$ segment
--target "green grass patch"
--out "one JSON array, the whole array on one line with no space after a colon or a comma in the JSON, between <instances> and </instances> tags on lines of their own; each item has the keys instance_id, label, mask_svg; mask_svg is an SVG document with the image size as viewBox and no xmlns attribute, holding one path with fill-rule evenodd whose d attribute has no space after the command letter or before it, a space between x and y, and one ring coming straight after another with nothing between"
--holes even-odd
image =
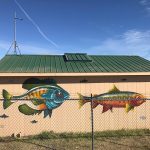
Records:
<instances>
[{"instance_id":1,"label":"green grass patch","mask_svg":"<svg viewBox=\"0 0 150 150\"><path fill-rule=\"evenodd\" d=\"M111 130L113 131L107 130L109 131L94 132L94 138L105 137L113 137L130 136L150 136L150 130L148 129L138 129L128 130L122 129L120 130ZM89 132L84 133L82 132L77 133L69 132L71 133L66 132L62 133L56 133L52 131L49 132L45 131L37 135L32 136L28 136L29 139L63 139L70 138L68 139L75 138L89 138L90 140L91 136L91 133Z\"/></svg>"},{"instance_id":2,"label":"green grass patch","mask_svg":"<svg viewBox=\"0 0 150 150\"><path fill-rule=\"evenodd\" d=\"M150 130L148 129L136 129L128 130L122 129L120 130L115 130L111 131L107 130L109 131L96 132L94 133L95 137L113 137L128 136L140 136L145 135L143 136L148 135L150 135Z\"/></svg>"},{"instance_id":3,"label":"green grass patch","mask_svg":"<svg viewBox=\"0 0 150 150\"><path fill-rule=\"evenodd\" d=\"M42 140L47 139L77 139L82 138L91 139L91 132L83 132L85 133L81 132L77 133L71 132L56 133L52 131L44 131L39 134L30 136L23 137L20 139L27 139L31 140L38 139ZM115 137L132 136L150 136L150 129L134 129L130 130L124 129L120 129L122 130L111 130L96 132L98 131L94 132L94 137L95 139L97 138L104 137L108 138L106 137ZM17 139L19 140L18 138L6 137L0 137L0 142L4 142L5 141Z\"/></svg>"}]
</instances>

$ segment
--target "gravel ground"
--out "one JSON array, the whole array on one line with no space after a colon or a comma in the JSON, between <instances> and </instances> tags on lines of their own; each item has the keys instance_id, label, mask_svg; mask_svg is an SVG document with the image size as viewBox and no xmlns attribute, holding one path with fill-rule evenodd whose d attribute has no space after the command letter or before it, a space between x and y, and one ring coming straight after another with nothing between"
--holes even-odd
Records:
<instances>
[{"instance_id":1,"label":"gravel ground","mask_svg":"<svg viewBox=\"0 0 150 150\"><path fill-rule=\"evenodd\" d=\"M0 150L91 150L91 140L89 139L80 138L76 139L72 138L73 139L53 139L35 140L37 139L31 140L20 139L16 140L14 139L2 141L0 143ZM150 136L127 136L123 137L104 137L98 138L94 140L94 150L117 150L115 149L124 150L150 150Z\"/></svg>"}]
</instances>

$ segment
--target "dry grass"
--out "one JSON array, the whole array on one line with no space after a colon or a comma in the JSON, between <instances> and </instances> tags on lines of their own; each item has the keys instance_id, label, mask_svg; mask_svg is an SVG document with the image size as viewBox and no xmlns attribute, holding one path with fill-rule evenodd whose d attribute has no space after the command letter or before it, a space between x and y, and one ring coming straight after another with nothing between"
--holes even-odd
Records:
<instances>
[{"instance_id":1,"label":"dry grass","mask_svg":"<svg viewBox=\"0 0 150 150\"><path fill-rule=\"evenodd\" d=\"M31 136L20 139L8 138L10 137L4 138L0 138L0 150L91 150L91 134L89 133L65 133L57 134L53 132L44 132L38 135L32 136ZM150 150L150 130L148 129L143 129L139 130L123 130L113 131L95 132L94 149L97 150L114 150L118 149L123 150Z\"/></svg>"}]
</instances>

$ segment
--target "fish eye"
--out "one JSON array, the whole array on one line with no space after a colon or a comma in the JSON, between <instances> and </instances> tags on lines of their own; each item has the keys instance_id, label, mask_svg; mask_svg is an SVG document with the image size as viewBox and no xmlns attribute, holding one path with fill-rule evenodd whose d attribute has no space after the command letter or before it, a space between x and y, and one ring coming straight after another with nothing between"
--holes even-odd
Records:
<instances>
[{"instance_id":1,"label":"fish eye","mask_svg":"<svg viewBox=\"0 0 150 150\"><path fill-rule=\"evenodd\" d=\"M56 93L56 97L63 97L63 93L59 92L61 91L56 91L55 95Z\"/></svg>"},{"instance_id":2,"label":"fish eye","mask_svg":"<svg viewBox=\"0 0 150 150\"><path fill-rule=\"evenodd\" d=\"M137 100L139 100L141 98L140 95L136 95L135 98Z\"/></svg>"}]
</instances>

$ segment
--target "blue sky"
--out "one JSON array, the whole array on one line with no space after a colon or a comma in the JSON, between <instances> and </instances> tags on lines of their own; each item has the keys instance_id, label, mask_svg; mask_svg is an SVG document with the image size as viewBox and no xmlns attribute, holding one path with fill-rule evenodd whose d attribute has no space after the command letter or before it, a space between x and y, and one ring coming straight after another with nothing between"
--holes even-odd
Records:
<instances>
[{"instance_id":1,"label":"blue sky","mask_svg":"<svg viewBox=\"0 0 150 150\"><path fill-rule=\"evenodd\" d=\"M95 55L139 55L145 58L150 59L150 0L0 0L0 50L0 57L4 56L11 45L13 40L13 20L14 12L16 11L18 17L23 18L23 21L17 20L17 41L22 54L62 54L66 52L81 52Z\"/></svg>"}]
</instances>

